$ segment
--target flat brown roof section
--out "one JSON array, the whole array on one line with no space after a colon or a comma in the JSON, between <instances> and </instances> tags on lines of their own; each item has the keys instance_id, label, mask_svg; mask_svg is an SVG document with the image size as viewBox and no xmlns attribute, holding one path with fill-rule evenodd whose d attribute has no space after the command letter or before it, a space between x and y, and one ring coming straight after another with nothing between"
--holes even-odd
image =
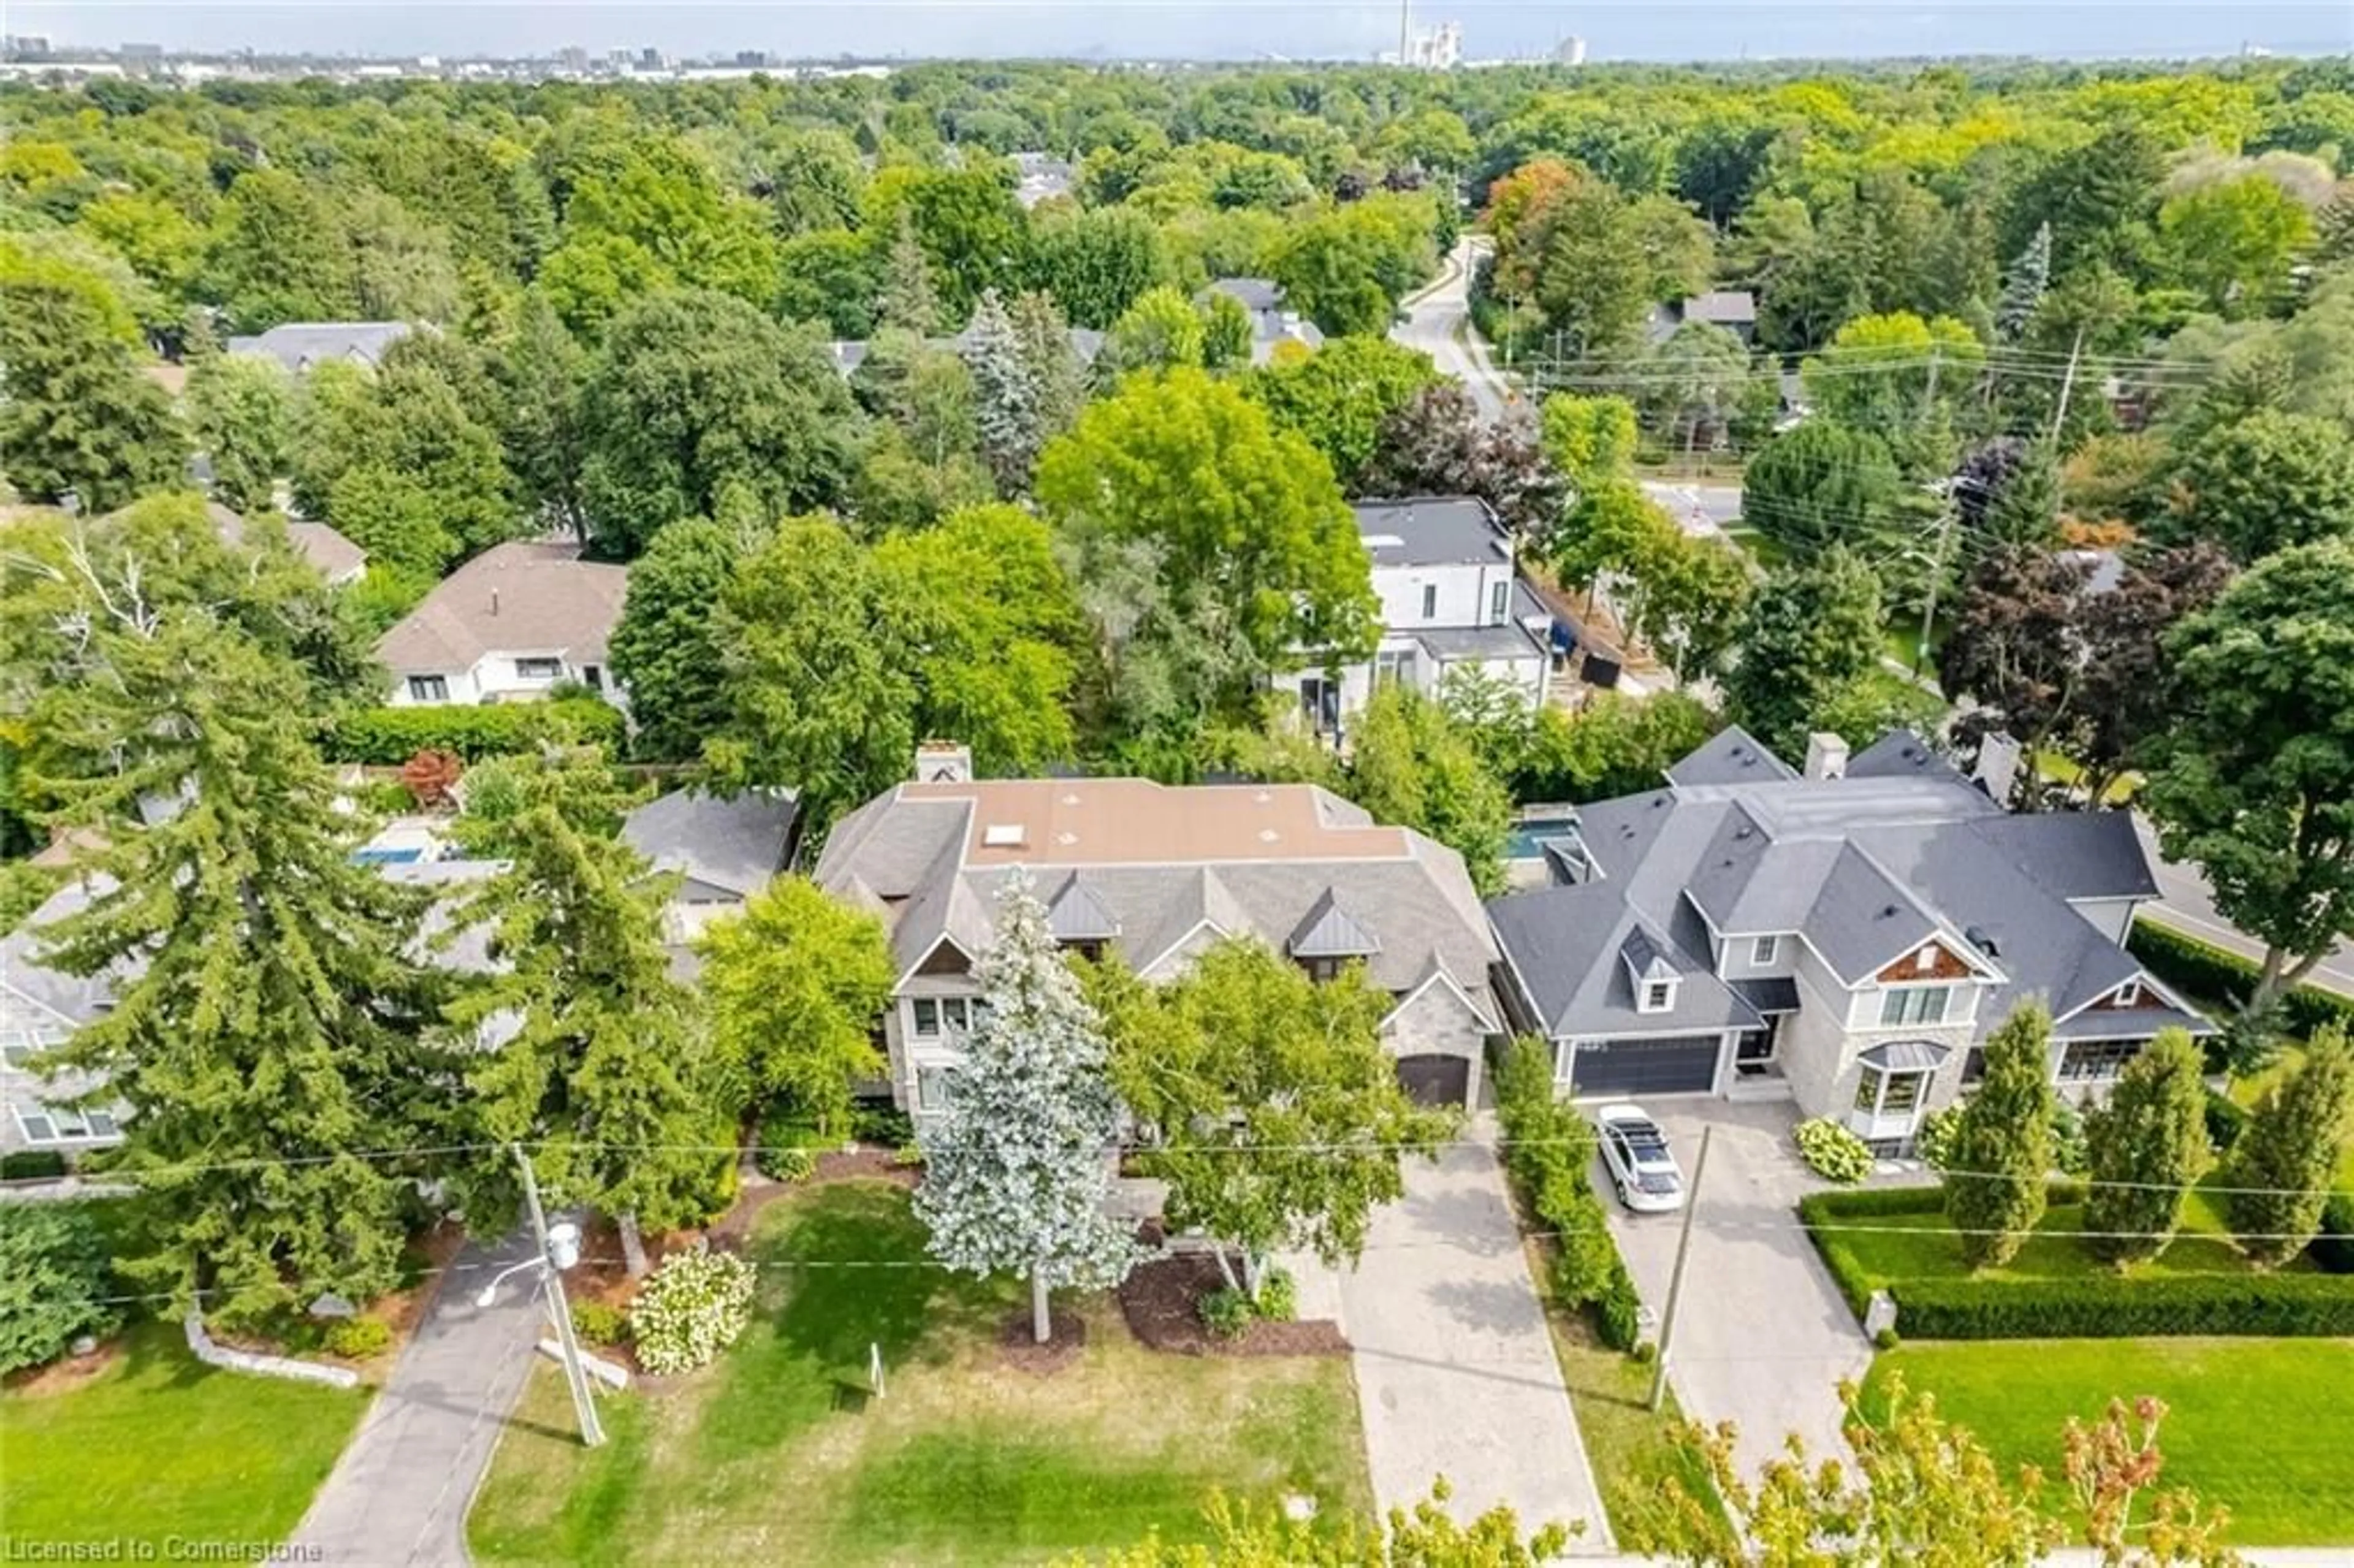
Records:
<instances>
[{"instance_id":1,"label":"flat brown roof section","mask_svg":"<svg viewBox=\"0 0 2354 1568\"><path fill-rule=\"evenodd\" d=\"M966 866L1122 864L1209 864L1249 862L1406 859L1411 852L1403 829L1333 821L1329 812L1356 810L1309 785L1168 787L1144 779L1110 779L985 780L954 784L902 784L901 798L911 800L969 800L973 802L963 854ZM990 829L1020 828L1020 844L991 844Z\"/></svg>"}]
</instances>

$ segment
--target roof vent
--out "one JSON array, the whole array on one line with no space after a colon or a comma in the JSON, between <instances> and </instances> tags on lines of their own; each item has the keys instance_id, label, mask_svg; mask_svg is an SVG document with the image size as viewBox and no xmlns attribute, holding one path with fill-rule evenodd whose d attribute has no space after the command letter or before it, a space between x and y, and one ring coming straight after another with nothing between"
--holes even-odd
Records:
<instances>
[{"instance_id":1,"label":"roof vent","mask_svg":"<svg viewBox=\"0 0 2354 1568\"><path fill-rule=\"evenodd\" d=\"M1999 948L1994 936L1980 926L1971 925L1965 928L1964 936L1973 946L1990 958L1999 957Z\"/></svg>"},{"instance_id":2,"label":"roof vent","mask_svg":"<svg viewBox=\"0 0 2354 1568\"><path fill-rule=\"evenodd\" d=\"M1056 835L1056 842L1060 845L1067 846L1078 842L1078 836L1074 832L1067 831L1063 831Z\"/></svg>"},{"instance_id":3,"label":"roof vent","mask_svg":"<svg viewBox=\"0 0 2354 1568\"><path fill-rule=\"evenodd\" d=\"M1899 906L1892 903L1884 906L1880 913L1880 918L1893 918L1899 915L1900 911Z\"/></svg>"},{"instance_id":4,"label":"roof vent","mask_svg":"<svg viewBox=\"0 0 2354 1568\"><path fill-rule=\"evenodd\" d=\"M1026 844L1026 830L1020 823L993 823L985 827L983 838L984 848L1019 848Z\"/></svg>"},{"instance_id":5,"label":"roof vent","mask_svg":"<svg viewBox=\"0 0 2354 1568\"><path fill-rule=\"evenodd\" d=\"M1734 840L1745 842L1754 835L1754 828L1745 822L1737 826L1734 834Z\"/></svg>"},{"instance_id":6,"label":"roof vent","mask_svg":"<svg viewBox=\"0 0 2354 1568\"><path fill-rule=\"evenodd\" d=\"M1260 804L1267 804L1271 802L1273 799L1271 792L1265 789L1260 789L1254 796L1255 802Z\"/></svg>"},{"instance_id":7,"label":"roof vent","mask_svg":"<svg viewBox=\"0 0 2354 1568\"><path fill-rule=\"evenodd\" d=\"M1066 793L1061 799L1061 805L1076 807L1081 804L1081 798L1075 793Z\"/></svg>"},{"instance_id":8,"label":"roof vent","mask_svg":"<svg viewBox=\"0 0 2354 1568\"><path fill-rule=\"evenodd\" d=\"M1260 842L1269 843L1277 842L1280 837L1280 833L1272 828L1260 830L1257 836Z\"/></svg>"}]
</instances>

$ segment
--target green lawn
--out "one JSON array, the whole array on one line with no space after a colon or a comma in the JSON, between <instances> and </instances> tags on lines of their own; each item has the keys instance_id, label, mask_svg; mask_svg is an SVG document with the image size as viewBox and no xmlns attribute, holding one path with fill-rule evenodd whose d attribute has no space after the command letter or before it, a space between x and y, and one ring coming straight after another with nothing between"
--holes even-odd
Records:
<instances>
[{"instance_id":1,"label":"green lawn","mask_svg":"<svg viewBox=\"0 0 2354 1568\"><path fill-rule=\"evenodd\" d=\"M2166 1462L2160 1483L2187 1486L2232 1512L2231 1538L2243 1545L2342 1544L2354 1540L2348 1467L2354 1446L2354 1340L2164 1339L1915 1343L1877 1357L1868 1386L1876 1393L1900 1371L1909 1391L1935 1393L1940 1411L1971 1430L2007 1467L2033 1463L2055 1479L2060 1474L2061 1434L2068 1417L2095 1420L2112 1397L2158 1396L2169 1408L2159 1436Z\"/></svg>"},{"instance_id":2,"label":"green lawn","mask_svg":"<svg viewBox=\"0 0 2354 1568\"><path fill-rule=\"evenodd\" d=\"M606 1398L610 1444L592 1454L576 1446L562 1383L543 1368L504 1441L469 1523L474 1555L487 1563L597 1563L782 1561L854 1563L1033 1562L1160 1531L1172 1541L1202 1538L1201 1507L1213 1490L1270 1504L1288 1490L1313 1494L1325 1512L1371 1507L1352 1374L1345 1358L1190 1358L1150 1352L1129 1338L1115 1303L1088 1304L1089 1341L1079 1362L1047 1377L1006 1368L995 1342L1000 1327L1027 1295L1016 1281L978 1282L923 1265L923 1233L900 1189L863 1181L810 1188L763 1212L750 1246L764 1273L753 1325L718 1363L667 1389ZM870 1342L882 1345L887 1396L861 1399Z\"/></svg>"},{"instance_id":3,"label":"green lawn","mask_svg":"<svg viewBox=\"0 0 2354 1568\"><path fill-rule=\"evenodd\" d=\"M1942 1211L1862 1216L1829 1222L1838 1238L1876 1286L1904 1279L1973 1277ZM2229 1241L2220 1202L2205 1192L2194 1191L2185 1203L2181 1229L2174 1242L2157 1258L2126 1270L2133 1278L2242 1272L2246 1267L2237 1248ZM2050 1207L2032 1235L2009 1264L1974 1276L1992 1279L2078 1277L2111 1272L2111 1266L2094 1255L2076 1234L2091 1228L2081 1203ZM2300 1258L2285 1266L2290 1270L2311 1268Z\"/></svg>"},{"instance_id":4,"label":"green lawn","mask_svg":"<svg viewBox=\"0 0 2354 1568\"><path fill-rule=\"evenodd\" d=\"M298 1522L367 1405L369 1394L205 1368L187 1353L177 1326L148 1325L131 1332L117 1361L86 1383L56 1391L0 1393L0 1476L5 1482L5 1525L11 1537L24 1540L160 1542L166 1537L272 1543L281 1541Z\"/></svg>"}]
</instances>

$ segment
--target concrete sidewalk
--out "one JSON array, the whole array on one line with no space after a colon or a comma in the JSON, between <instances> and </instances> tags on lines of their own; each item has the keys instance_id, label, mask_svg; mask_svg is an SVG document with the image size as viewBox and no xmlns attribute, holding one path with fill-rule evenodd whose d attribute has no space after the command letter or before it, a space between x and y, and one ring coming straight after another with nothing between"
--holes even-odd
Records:
<instances>
[{"instance_id":1,"label":"concrete sidewalk","mask_svg":"<svg viewBox=\"0 0 2354 1568\"><path fill-rule=\"evenodd\" d=\"M1610 1549L1608 1525L1491 1147L1475 1144L1449 1147L1436 1164L1411 1158L1405 1161L1405 1198L1375 1215L1364 1255L1340 1278L1341 1323L1351 1342L1376 1507L1410 1509L1427 1499L1434 1478L1444 1474L1454 1489L1447 1510L1466 1521L1499 1503L1511 1507L1525 1528L1584 1520L1579 1553Z\"/></svg>"},{"instance_id":2,"label":"concrete sidewalk","mask_svg":"<svg viewBox=\"0 0 2354 1568\"><path fill-rule=\"evenodd\" d=\"M534 1347L546 1322L545 1305L524 1275L506 1281L490 1308L477 1308L474 1296L498 1271L532 1255L530 1235L520 1233L491 1247L470 1242L443 1277L428 1313L289 1544L291 1559L352 1568L466 1563L465 1517L535 1357Z\"/></svg>"}]
</instances>

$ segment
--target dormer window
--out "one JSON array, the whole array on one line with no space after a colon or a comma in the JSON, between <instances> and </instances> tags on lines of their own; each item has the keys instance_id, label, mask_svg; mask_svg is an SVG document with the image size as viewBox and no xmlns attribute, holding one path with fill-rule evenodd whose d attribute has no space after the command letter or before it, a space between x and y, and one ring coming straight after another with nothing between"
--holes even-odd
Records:
<instances>
[{"instance_id":1,"label":"dormer window","mask_svg":"<svg viewBox=\"0 0 2354 1568\"><path fill-rule=\"evenodd\" d=\"M1675 994L1675 982L1669 980L1651 980L1644 985L1638 1007L1639 1012L1647 1013L1665 1012L1673 1009Z\"/></svg>"}]
</instances>

